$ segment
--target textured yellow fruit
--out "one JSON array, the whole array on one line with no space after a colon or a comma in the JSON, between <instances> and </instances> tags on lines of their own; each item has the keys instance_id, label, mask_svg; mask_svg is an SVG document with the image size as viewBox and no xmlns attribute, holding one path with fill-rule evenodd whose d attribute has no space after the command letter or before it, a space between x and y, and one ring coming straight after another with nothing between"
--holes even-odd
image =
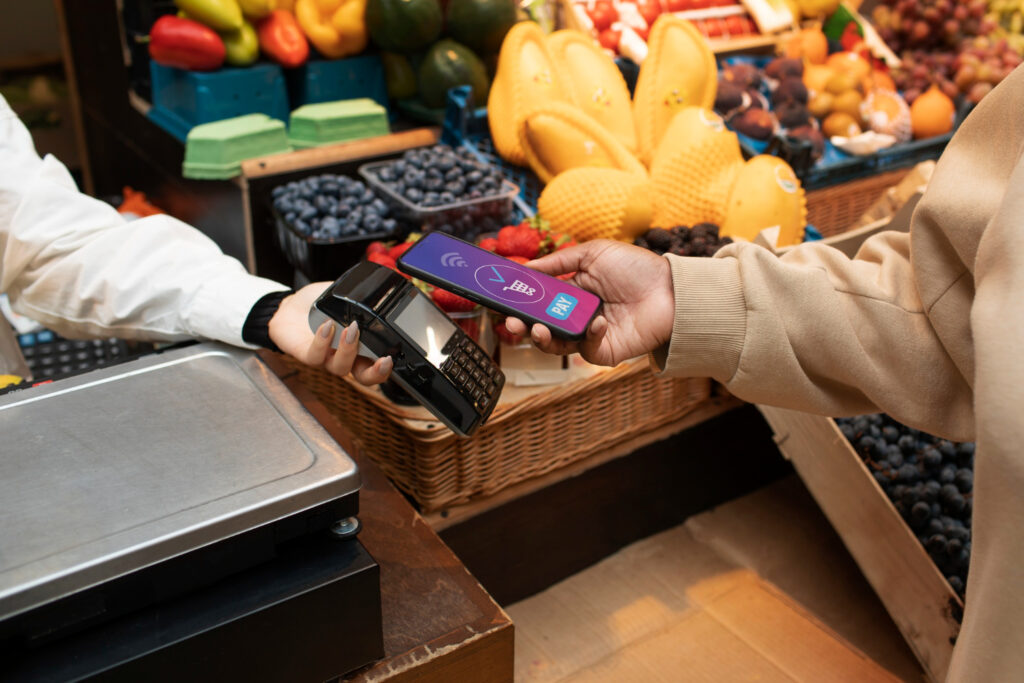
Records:
<instances>
[{"instance_id":1,"label":"textured yellow fruit","mask_svg":"<svg viewBox=\"0 0 1024 683\"><path fill-rule=\"evenodd\" d=\"M519 140L527 161L540 180L546 183L561 172L577 167L594 167L615 168L647 177L646 169L615 137L596 121L574 106L560 103L551 103L530 111L525 116L519 126Z\"/></svg>"},{"instance_id":2,"label":"textured yellow fruit","mask_svg":"<svg viewBox=\"0 0 1024 683\"><path fill-rule=\"evenodd\" d=\"M551 102L570 102L568 92L549 52L543 31L533 21L523 21L514 25L506 35L501 48L487 103L489 124L495 148L503 159L524 166L527 160L519 141L518 129L524 115L532 108Z\"/></svg>"},{"instance_id":3,"label":"textured yellow fruit","mask_svg":"<svg viewBox=\"0 0 1024 683\"><path fill-rule=\"evenodd\" d=\"M806 201L805 192L790 166L780 159L769 155L758 155L746 162L737 174L730 196L725 219L720 228L720 235L753 241L764 228L779 226L778 247L802 243L806 217Z\"/></svg>"},{"instance_id":4,"label":"textured yellow fruit","mask_svg":"<svg viewBox=\"0 0 1024 683\"><path fill-rule=\"evenodd\" d=\"M630 93L621 72L614 62L594 41L590 36L576 30L559 30L547 37L548 47L556 68L564 77L572 101L584 112L607 129L630 152L635 154L637 150L636 127L634 121Z\"/></svg>"},{"instance_id":5,"label":"textured yellow fruit","mask_svg":"<svg viewBox=\"0 0 1024 683\"><path fill-rule=\"evenodd\" d=\"M557 175L543 190L538 201L538 213L551 224L552 229L570 234L578 241L603 238L630 241L651 227L651 192L650 181L639 175L616 169L576 168Z\"/></svg>"},{"instance_id":6,"label":"textured yellow fruit","mask_svg":"<svg viewBox=\"0 0 1024 683\"><path fill-rule=\"evenodd\" d=\"M667 130L651 163L651 178L653 190L653 226L665 228L707 222L721 225L734 179L744 161L736 135L726 129L721 119L714 112L698 107L689 107L678 113Z\"/></svg>"},{"instance_id":7,"label":"textured yellow fruit","mask_svg":"<svg viewBox=\"0 0 1024 683\"><path fill-rule=\"evenodd\" d=\"M710 109L713 105L717 89L717 75L716 62L706 40L690 22L666 13L659 16L653 24L648 39L648 55L641 65L634 94L633 108L637 129L639 156L642 162L649 164L659 143L675 115L686 106L697 106Z\"/></svg>"}]
</instances>

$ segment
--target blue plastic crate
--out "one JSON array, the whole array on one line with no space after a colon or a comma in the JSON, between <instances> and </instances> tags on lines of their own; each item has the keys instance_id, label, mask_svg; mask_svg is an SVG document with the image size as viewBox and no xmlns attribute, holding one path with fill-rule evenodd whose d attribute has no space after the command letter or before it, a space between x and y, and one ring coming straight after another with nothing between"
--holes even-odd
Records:
<instances>
[{"instance_id":1,"label":"blue plastic crate","mask_svg":"<svg viewBox=\"0 0 1024 683\"><path fill-rule=\"evenodd\" d=\"M537 200L544 185L530 169L511 164L503 159L494 148L487 119L486 108L474 106L471 89L468 85L449 89L445 117L442 129L441 141L454 147L463 147L474 153L478 159L499 169L505 178L519 187L519 195L513 200L514 212L519 220L536 215Z\"/></svg>"},{"instance_id":2,"label":"blue plastic crate","mask_svg":"<svg viewBox=\"0 0 1024 683\"><path fill-rule=\"evenodd\" d=\"M148 114L149 118L184 143L190 129L197 125L253 113L262 113L279 120L287 121L290 112L282 69L276 65L262 64L241 68L225 68L210 72L193 72L165 66L150 61L153 106Z\"/></svg>"},{"instance_id":3,"label":"blue plastic crate","mask_svg":"<svg viewBox=\"0 0 1024 683\"><path fill-rule=\"evenodd\" d=\"M301 105L369 97L387 109L389 103L383 65L378 55L362 55L343 59L311 61L300 67L286 71L285 76L291 108L296 109Z\"/></svg>"}]
</instances>

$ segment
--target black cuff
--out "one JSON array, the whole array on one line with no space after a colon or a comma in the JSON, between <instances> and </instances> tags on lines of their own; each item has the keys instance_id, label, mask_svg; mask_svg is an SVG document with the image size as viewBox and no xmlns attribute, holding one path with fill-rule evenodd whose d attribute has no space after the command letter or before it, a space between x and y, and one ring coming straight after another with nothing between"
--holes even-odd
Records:
<instances>
[{"instance_id":1,"label":"black cuff","mask_svg":"<svg viewBox=\"0 0 1024 683\"><path fill-rule=\"evenodd\" d=\"M294 293L294 290L283 290L269 293L260 298L252 307L242 328L242 338L246 343L258 345L276 352L281 352L280 348L272 341L269 335L269 321L277 311L283 299Z\"/></svg>"}]
</instances>

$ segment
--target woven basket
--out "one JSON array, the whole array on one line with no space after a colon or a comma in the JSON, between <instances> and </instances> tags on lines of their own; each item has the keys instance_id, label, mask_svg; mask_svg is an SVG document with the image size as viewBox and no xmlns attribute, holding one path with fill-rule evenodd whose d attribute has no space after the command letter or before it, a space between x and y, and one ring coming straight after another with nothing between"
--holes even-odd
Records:
<instances>
[{"instance_id":1,"label":"woven basket","mask_svg":"<svg viewBox=\"0 0 1024 683\"><path fill-rule=\"evenodd\" d=\"M808 223L814 226L825 238L845 232L856 224L861 217L885 192L889 188L895 185L913 169L903 168L808 192L807 197Z\"/></svg>"},{"instance_id":2,"label":"woven basket","mask_svg":"<svg viewBox=\"0 0 1024 683\"><path fill-rule=\"evenodd\" d=\"M547 388L513 402L505 402L505 395L490 418L471 438L461 438L434 420L419 407L409 408L393 404L377 388L369 389L345 378L289 360L289 365L299 373L300 379L355 436L368 456L374 459L395 483L428 511L490 495L511 485L557 469L681 418L710 396L710 379L669 379L654 377L646 360L631 362L553 387Z\"/></svg>"}]
</instances>

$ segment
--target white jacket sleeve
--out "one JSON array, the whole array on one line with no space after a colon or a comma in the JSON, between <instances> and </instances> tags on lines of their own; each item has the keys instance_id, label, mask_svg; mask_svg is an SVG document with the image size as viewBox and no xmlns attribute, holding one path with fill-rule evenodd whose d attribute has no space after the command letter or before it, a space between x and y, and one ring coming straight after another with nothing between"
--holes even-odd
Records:
<instances>
[{"instance_id":1,"label":"white jacket sleeve","mask_svg":"<svg viewBox=\"0 0 1024 683\"><path fill-rule=\"evenodd\" d=\"M7 292L13 309L68 337L105 337L173 341L195 338L212 339L250 348L241 338L241 329L254 302L269 292L287 289L283 284L249 275L240 262L223 254L214 242L194 228L169 216L159 215L128 222L112 207L79 192L66 168L52 156L40 160L27 130L0 96L0 292Z\"/></svg>"}]
</instances>

